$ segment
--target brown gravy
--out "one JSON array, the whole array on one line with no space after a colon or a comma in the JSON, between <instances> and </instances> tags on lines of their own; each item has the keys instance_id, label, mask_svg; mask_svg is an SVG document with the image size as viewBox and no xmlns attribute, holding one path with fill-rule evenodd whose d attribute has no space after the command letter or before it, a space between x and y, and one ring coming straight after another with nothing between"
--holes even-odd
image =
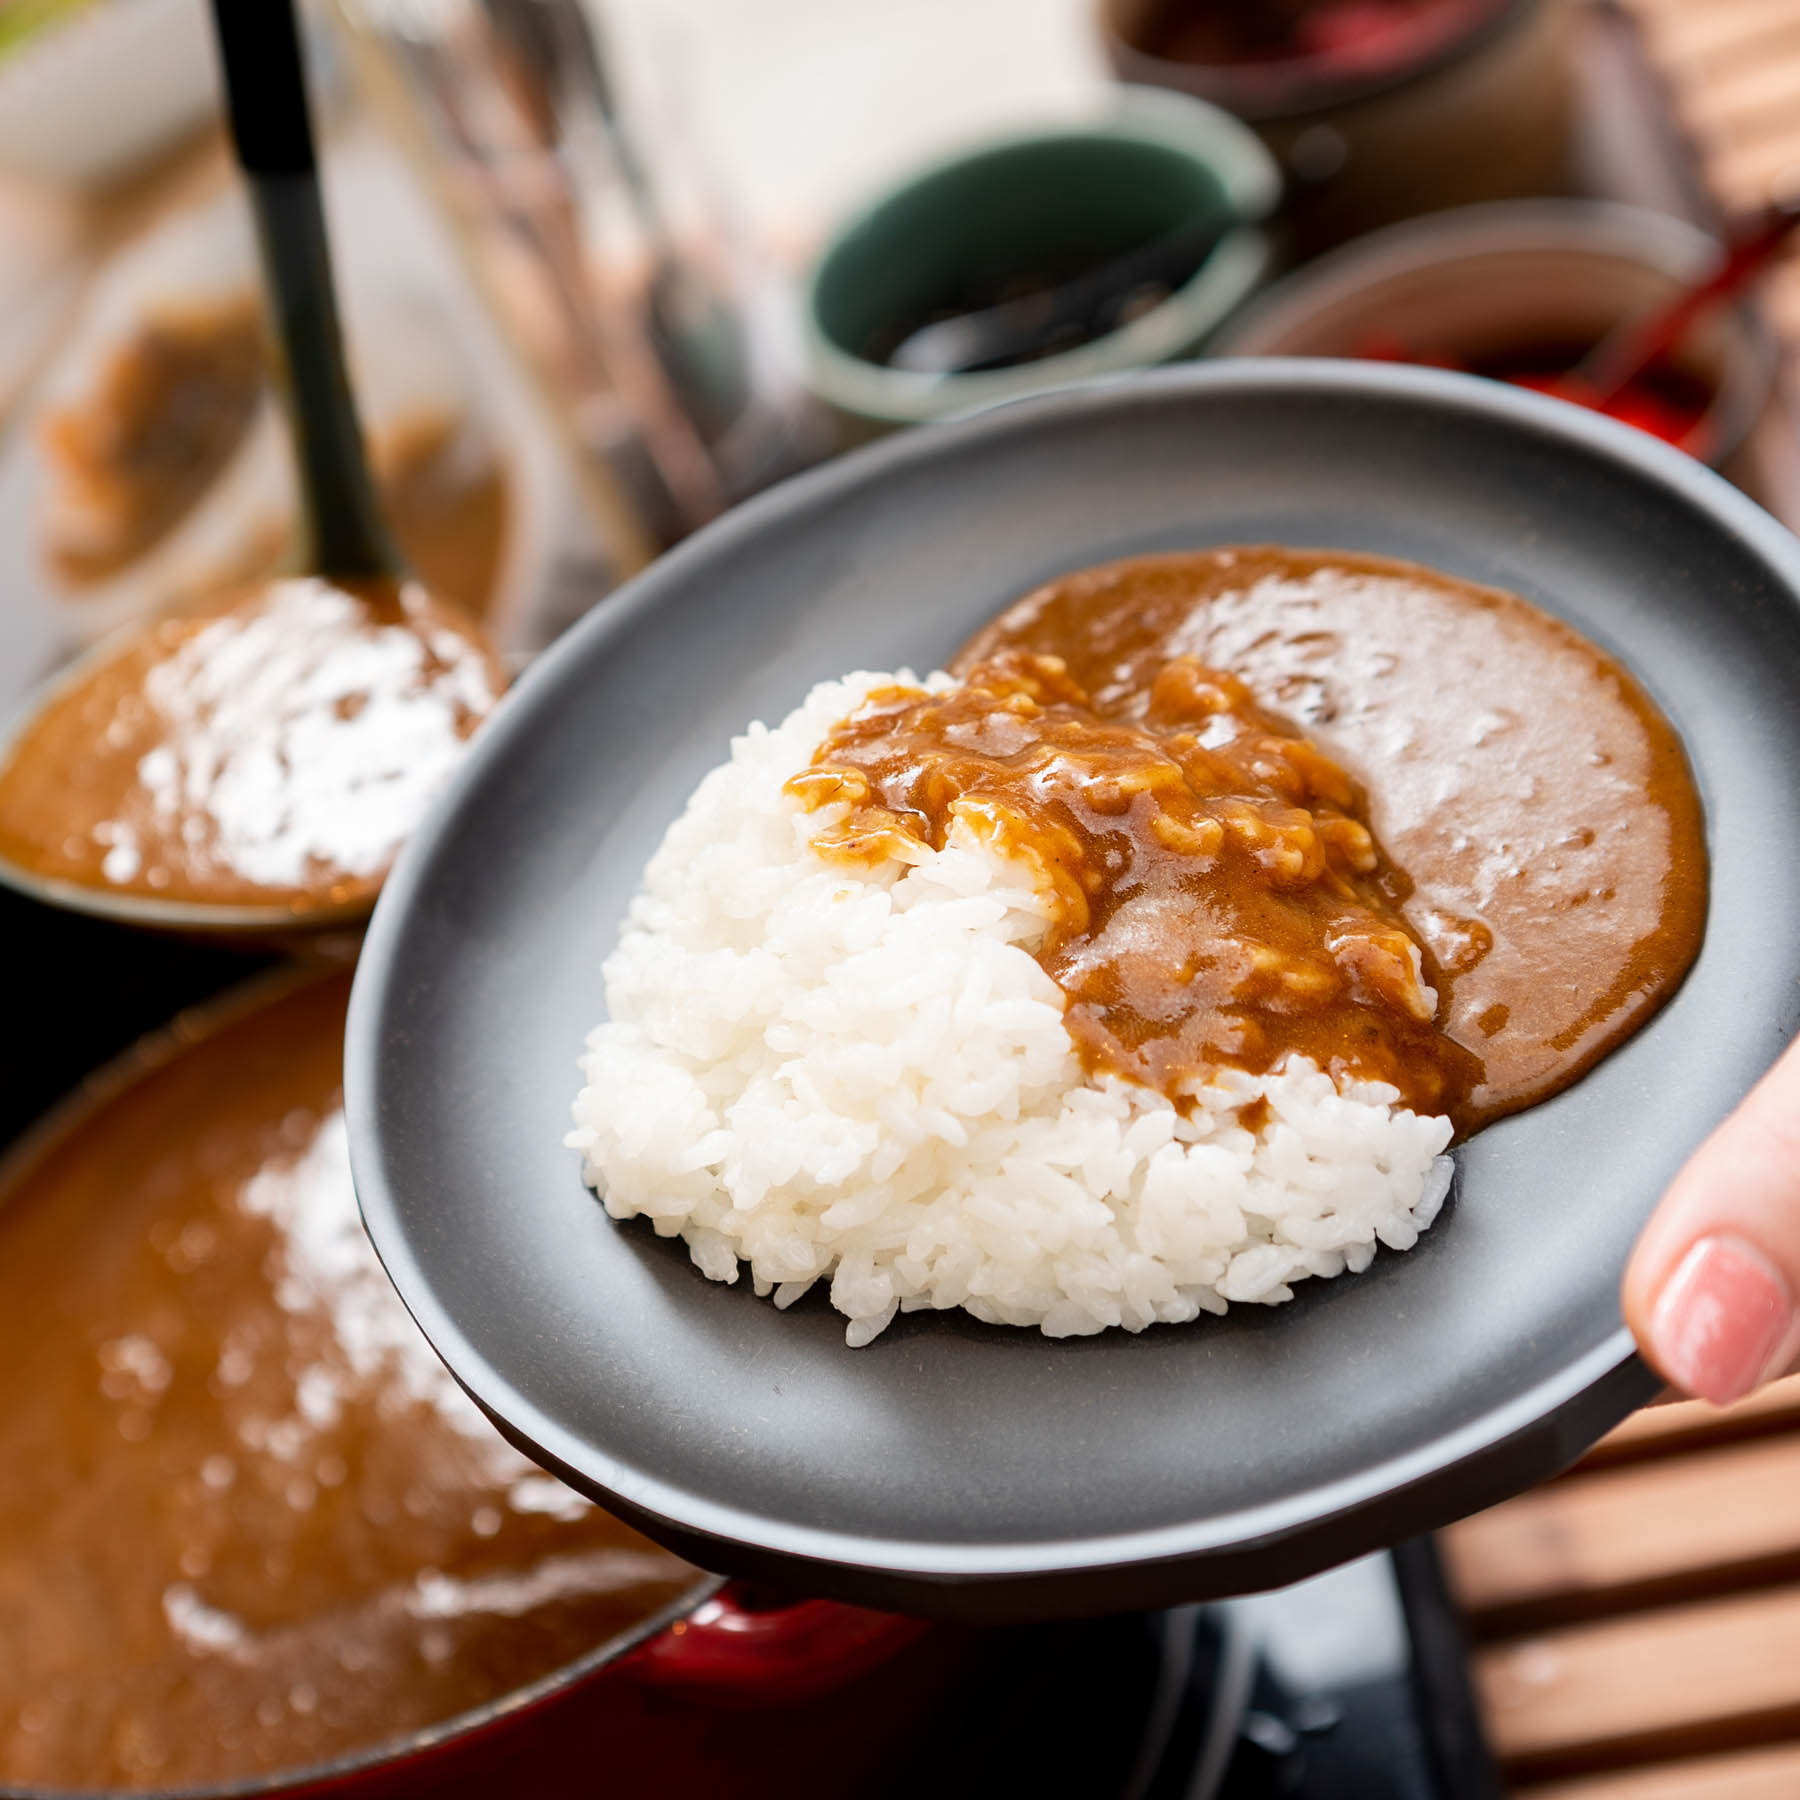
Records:
<instances>
[{"instance_id":1,"label":"brown gravy","mask_svg":"<svg viewBox=\"0 0 1800 1800\"><path fill-rule=\"evenodd\" d=\"M373 894L395 854L504 685L503 671L465 625L412 582L337 583L297 576L276 582L224 611L163 621L140 634L48 704L21 735L0 771L0 855L35 875L115 892L216 905L283 905L296 914L352 905Z\"/></svg>"},{"instance_id":2,"label":"brown gravy","mask_svg":"<svg viewBox=\"0 0 1800 1800\"><path fill-rule=\"evenodd\" d=\"M1364 800L1345 771L1258 707L1237 677L1181 656L1161 665L1136 719L1102 718L1056 658L1012 651L964 670L965 686L937 695L899 688L879 693L825 739L811 767L786 785L810 809L847 801L845 813L813 839L819 853L845 861L906 859L908 839L942 850L955 824L1032 864L1051 916L1037 959L1068 997L1064 1021L1086 1067L1150 1084L1177 1100L1221 1064L1266 1070L1287 1053L1303 1054L1338 1076L1390 1082L1414 1110L1440 1114L1461 1102L1480 1066L1434 1028L1436 998L1422 982L1422 957L1399 911L1400 884L1367 828Z\"/></svg>"},{"instance_id":3,"label":"brown gravy","mask_svg":"<svg viewBox=\"0 0 1800 1800\"><path fill-rule=\"evenodd\" d=\"M290 991L183 1049L0 1183L0 1353L9 1377L0 1446L0 1785L156 1789L241 1778L341 1755L443 1720L564 1666L693 1586L696 1572L542 1474L505 1444L455 1385L410 1321L363 1236L352 1193L338 1091L347 976Z\"/></svg>"},{"instance_id":4,"label":"brown gravy","mask_svg":"<svg viewBox=\"0 0 1800 1800\"><path fill-rule=\"evenodd\" d=\"M1424 953L1441 1031L1483 1068L1450 1112L1462 1134L1556 1092L1629 1035L1672 993L1697 953L1705 920L1707 868L1702 813L1679 738L1629 674L1591 643L1522 600L1404 563L1350 554L1253 547L1147 557L1071 574L1036 590L975 635L954 664L960 674L1010 650L1058 656L1101 718L1141 724L1154 710L1157 678L1173 658L1232 672L1364 787L1371 831L1391 863L1391 889Z\"/></svg>"}]
</instances>

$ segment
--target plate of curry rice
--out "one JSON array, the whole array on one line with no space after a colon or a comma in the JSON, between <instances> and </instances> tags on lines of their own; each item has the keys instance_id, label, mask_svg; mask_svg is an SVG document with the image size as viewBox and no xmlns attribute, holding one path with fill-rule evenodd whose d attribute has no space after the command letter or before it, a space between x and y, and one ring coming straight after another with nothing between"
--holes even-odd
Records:
<instances>
[{"instance_id":1,"label":"plate of curry rice","mask_svg":"<svg viewBox=\"0 0 1800 1800\"><path fill-rule=\"evenodd\" d=\"M1633 1238L1669 1178L1799 1025L1800 544L1705 468L1636 431L1539 396L1440 371L1285 359L1226 363L1080 387L889 440L775 490L706 529L591 615L525 675L386 884L349 1013L345 1109L364 1220L402 1297L456 1376L521 1449L692 1561L890 1608L990 1619L1149 1607L1283 1583L1486 1505L1561 1468L1657 1388L1621 1324L1617 1285Z\"/></svg>"}]
</instances>

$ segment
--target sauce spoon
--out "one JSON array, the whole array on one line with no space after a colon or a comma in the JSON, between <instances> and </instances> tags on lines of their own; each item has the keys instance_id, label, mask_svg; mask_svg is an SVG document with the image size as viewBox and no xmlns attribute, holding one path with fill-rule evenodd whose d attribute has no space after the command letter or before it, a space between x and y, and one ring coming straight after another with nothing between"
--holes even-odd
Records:
<instances>
[{"instance_id":1,"label":"sauce spoon","mask_svg":"<svg viewBox=\"0 0 1800 1800\"><path fill-rule=\"evenodd\" d=\"M200 614L158 618L124 629L40 689L0 747L0 880L44 901L132 924L251 938L361 924L388 866L506 683L502 663L475 621L432 595L407 571L381 513L355 407L339 324L297 22L291 0L213 0L233 139L253 210L298 478L303 573L280 576L223 597Z\"/></svg>"}]
</instances>

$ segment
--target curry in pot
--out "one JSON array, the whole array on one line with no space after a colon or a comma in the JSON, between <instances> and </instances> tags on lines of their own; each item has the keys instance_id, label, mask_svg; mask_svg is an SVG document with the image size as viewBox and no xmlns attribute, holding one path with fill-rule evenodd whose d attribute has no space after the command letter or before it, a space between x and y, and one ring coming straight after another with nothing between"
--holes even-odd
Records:
<instances>
[{"instance_id":1,"label":"curry in pot","mask_svg":"<svg viewBox=\"0 0 1800 1800\"><path fill-rule=\"evenodd\" d=\"M0 1181L0 1348L10 1375L0 1437L0 1785L118 1789L187 1787L305 1766L405 1736L558 1670L692 1589L697 1572L569 1491L508 1447L445 1372L394 1294L363 1233L352 1192L339 1095L347 975L295 988L197 1039L178 1025L154 1066Z\"/></svg>"}]
</instances>

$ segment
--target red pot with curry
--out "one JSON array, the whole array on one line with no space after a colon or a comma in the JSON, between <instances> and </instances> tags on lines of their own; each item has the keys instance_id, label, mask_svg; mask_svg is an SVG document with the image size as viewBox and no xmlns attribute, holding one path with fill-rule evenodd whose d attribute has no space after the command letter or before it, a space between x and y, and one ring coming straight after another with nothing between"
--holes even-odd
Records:
<instances>
[{"instance_id":1,"label":"red pot with curry","mask_svg":"<svg viewBox=\"0 0 1800 1800\"><path fill-rule=\"evenodd\" d=\"M954 1662L939 1634L915 1622L820 1601L760 1600L678 1560L544 1474L507 1445L442 1368L393 1293L362 1231L352 1188L338 1092L348 975L281 979L181 1021L95 1082L0 1165L0 1351L11 1374L0 1443L0 1793L375 1794L851 1792L937 1693Z\"/></svg>"}]
</instances>

